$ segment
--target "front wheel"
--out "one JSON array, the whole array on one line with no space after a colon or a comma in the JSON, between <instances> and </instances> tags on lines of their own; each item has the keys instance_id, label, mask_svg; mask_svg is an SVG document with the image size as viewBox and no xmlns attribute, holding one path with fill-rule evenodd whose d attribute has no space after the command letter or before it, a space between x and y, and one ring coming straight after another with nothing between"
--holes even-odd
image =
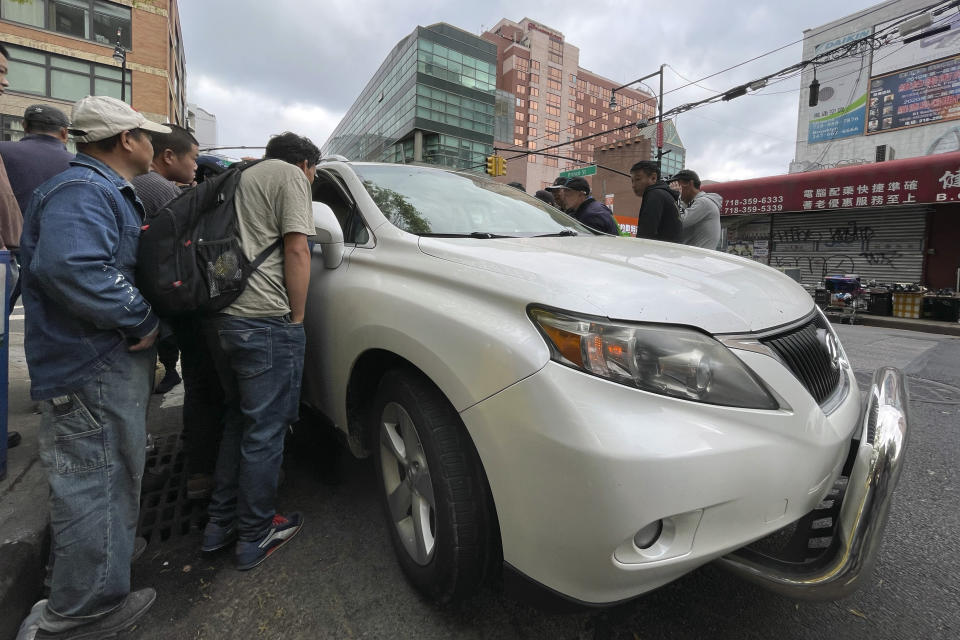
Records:
<instances>
[{"instance_id":1,"label":"front wheel","mask_svg":"<svg viewBox=\"0 0 960 640\"><path fill-rule=\"evenodd\" d=\"M375 453L380 492L392 542L403 571L415 587L440 604L459 600L474 594L482 583L491 559L495 527L484 475L476 452L457 413L437 387L419 373L411 370L392 370L384 376L379 386L374 407L376 435Z\"/></svg>"}]
</instances>

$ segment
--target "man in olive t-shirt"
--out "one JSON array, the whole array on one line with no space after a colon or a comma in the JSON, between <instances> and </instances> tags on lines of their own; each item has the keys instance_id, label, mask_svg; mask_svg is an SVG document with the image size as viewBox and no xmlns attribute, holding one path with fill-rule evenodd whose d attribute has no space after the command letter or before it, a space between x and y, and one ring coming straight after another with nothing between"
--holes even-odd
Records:
<instances>
[{"instance_id":1,"label":"man in olive t-shirt","mask_svg":"<svg viewBox=\"0 0 960 640\"><path fill-rule=\"evenodd\" d=\"M243 293L219 315L206 319L204 327L226 398L226 415L208 516L201 549L208 552L224 548L236 540L235 559L238 570L254 568L297 533L303 524L300 513L276 514L275 503L285 431L297 419L305 345L303 321L310 270L310 253L306 238L314 233L310 186L315 176L320 151L309 139L287 132L268 141L264 160L242 172L236 196L239 233L245 255L251 260L279 239L283 241L252 274Z\"/></svg>"}]
</instances>

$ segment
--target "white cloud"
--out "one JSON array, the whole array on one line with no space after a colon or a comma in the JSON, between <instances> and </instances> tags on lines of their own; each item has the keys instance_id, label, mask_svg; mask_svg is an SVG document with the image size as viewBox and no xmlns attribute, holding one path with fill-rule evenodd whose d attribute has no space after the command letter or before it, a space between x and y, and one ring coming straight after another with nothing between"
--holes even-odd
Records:
<instances>
[{"instance_id":1,"label":"white cloud","mask_svg":"<svg viewBox=\"0 0 960 640\"><path fill-rule=\"evenodd\" d=\"M318 105L265 95L244 87L229 86L210 76L201 75L189 77L188 85L189 99L218 117L218 146L229 145L263 147L272 134L290 131L310 137L318 147L327 139L343 116L342 112L334 112ZM236 156L246 155L259 156L261 152L256 150L224 150L225 155Z\"/></svg>"}]
</instances>

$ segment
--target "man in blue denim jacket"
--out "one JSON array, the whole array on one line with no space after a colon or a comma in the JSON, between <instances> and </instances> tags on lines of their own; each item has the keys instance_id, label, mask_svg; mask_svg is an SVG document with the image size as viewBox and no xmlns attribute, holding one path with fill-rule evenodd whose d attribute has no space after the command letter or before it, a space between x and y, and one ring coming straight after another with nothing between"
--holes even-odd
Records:
<instances>
[{"instance_id":1,"label":"man in blue denim jacket","mask_svg":"<svg viewBox=\"0 0 960 640\"><path fill-rule=\"evenodd\" d=\"M51 492L50 509L54 561L49 599L38 602L22 625L20 637L49 638L107 637L129 626L150 607L156 596L153 588L130 592L130 566L139 506L140 484L145 460L146 410L152 387L158 320L133 281L143 210L129 180L149 170L153 152L148 131L169 133L169 128L151 122L118 99L91 95L74 104L72 129L79 152L69 168L38 187L25 216L22 246L23 299L26 313L25 346L33 399L41 402L42 420L39 435L40 457L47 470Z\"/></svg>"}]
</instances>

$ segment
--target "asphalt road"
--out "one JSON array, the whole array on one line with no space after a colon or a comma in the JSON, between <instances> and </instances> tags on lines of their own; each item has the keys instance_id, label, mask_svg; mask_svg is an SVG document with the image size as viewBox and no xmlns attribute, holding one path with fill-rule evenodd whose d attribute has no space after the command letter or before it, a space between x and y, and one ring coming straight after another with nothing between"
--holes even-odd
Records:
<instances>
[{"instance_id":1,"label":"asphalt road","mask_svg":"<svg viewBox=\"0 0 960 640\"><path fill-rule=\"evenodd\" d=\"M957 437L960 409L960 339L920 333L858 326L837 327L861 382L866 383L873 368L886 364L902 368L910 380L912 430L907 463L892 511L881 556L870 584L849 599L833 603L799 603L761 590L709 565L635 601L606 611L558 615L543 613L505 597L495 586L458 607L438 608L422 600L405 581L395 561L375 491L372 463L341 458L335 473L320 462L318 452L303 446L288 456L279 509L302 511L306 525L298 537L257 569L243 574L232 569L229 553L204 558L198 553L199 533L195 528L162 541L154 535L144 557L135 564L134 586L155 586L160 594L156 604L130 636L148 639L193 638L574 638L680 639L745 638L878 640L913 638L960 638L960 520L958 516ZM164 402L167 411L176 411L175 399Z\"/></svg>"}]
</instances>

